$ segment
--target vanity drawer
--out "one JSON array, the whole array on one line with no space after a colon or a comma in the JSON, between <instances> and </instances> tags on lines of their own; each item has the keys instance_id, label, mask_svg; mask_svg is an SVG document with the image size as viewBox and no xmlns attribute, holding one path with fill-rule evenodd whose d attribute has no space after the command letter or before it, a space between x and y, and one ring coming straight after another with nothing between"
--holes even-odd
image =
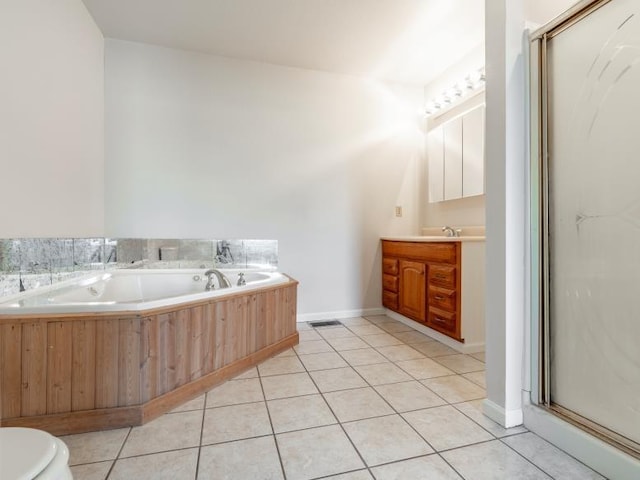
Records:
<instances>
[{"instance_id":1,"label":"vanity drawer","mask_svg":"<svg viewBox=\"0 0 640 480\"><path fill-rule=\"evenodd\" d=\"M455 312L457 306L456 301L457 297L456 290L448 289L432 286L430 286L428 293L429 305L441 309Z\"/></svg>"},{"instance_id":2,"label":"vanity drawer","mask_svg":"<svg viewBox=\"0 0 640 480\"><path fill-rule=\"evenodd\" d=\"M430 265L428 274L429 284L435 285L446 288L452 289L456 289L456 267L445 265Z\"/></svg>"},{"instance_id":3,"label":"vanity drawer","mask_svg":"<svg viewBox=\"0 0 640 480\"><path fill-rule=\"evenodd\" d=\"M455 265L459 256L460 242L412 242L392 241L382 240L382 253L383 257L396 257L418 261L451 264Z\"/></svg>"},{"instance_id":4,"label":"vanity drawer","mask_svg":"<svg viewBox=\"0 0 640 480\"><path fill-rule=\"evenodd\" d=\"M395 311L398 310L398 295L399 294L390 292L391 291L384 290L383 293L383 306L390 309Z\"/></svg>"},{"instance_id":5,"label":"vanity drawer","mask_svg":"<svg viewBox=\"0 0 640 480\"><path fill-rule=\"evenodd\" d=\"M436 308L430 308L428 314L428 325L436 329L454 333L456 332L456 313L444 311Z\"/></svg>"},{"instance_id":6,"label":"vanity drawer","mask_svg":"<svg viewBox=\"0 0 640 480\"><path fill-rule=\"evenodd\" d=\"M393 275L397 275L399 271L398 268L398 260L394 258L383 258L383 272L384 274Z\"/></svg>"},{"instance_id":7,"label":"vanity drawer","mask_svg":"<svg viewBox=\"0 0 640 480\"><path fill-rule=\"evenodd\" d=\"M386 290L397 293L398 291L399 278L396 276L385 274L383 274L383 289Z\"/></svg>"}]
</instances>

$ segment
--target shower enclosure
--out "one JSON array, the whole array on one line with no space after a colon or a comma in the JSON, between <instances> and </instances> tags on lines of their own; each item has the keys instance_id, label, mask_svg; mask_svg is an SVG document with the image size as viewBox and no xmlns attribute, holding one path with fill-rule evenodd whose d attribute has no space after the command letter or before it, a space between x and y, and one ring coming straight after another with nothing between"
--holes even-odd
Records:
<instances>
[{"instance_id":1,"label":"shower enclosure","mask_svg":"<svg viewBox=\"0 0 640 480\"><path fill-rule=\"evenodd\" d=\"M531 51L532 75L532 172L533 263L539 283L534 286L539 322L534 329L539 339L537 399L540 405L633 455L640 456L640 0L597 0L581 2L566 15L534 34Z\"/></svg>"}]
</instances>

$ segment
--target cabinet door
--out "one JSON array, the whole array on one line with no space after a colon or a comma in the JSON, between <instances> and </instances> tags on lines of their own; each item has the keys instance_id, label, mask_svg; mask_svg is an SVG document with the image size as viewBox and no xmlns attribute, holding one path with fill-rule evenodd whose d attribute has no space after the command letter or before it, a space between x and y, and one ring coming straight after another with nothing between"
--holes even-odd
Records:
<instances>
[{"instance_id":1,"label":"cabinet door","mask_svg":"<svg viewBox=\"0 0 640 480\"><path fill-rule=\"evenodd\" d=\"M430 203L439 202L444 200L444 154L443 131L443 127L437 127L429 132L427 138L428 177L428 195Z\"/></svg>"},{"instance_id":2,"label":"cabinet door","mask_svg":"<svg viewBox=\"0 0 640 480\"><path fill-rule=\"evenodd\" d=\"M444 200L458 199L462 197L462 168L463 150L462 152L463 131L462 116L445 123L444 126Z\"/></svg>"},{"instance_id":3,"label":"cabinet door","mask_svg":"<svg viewBox=\"0 0 640 480\"><path fill-rule=\"evenodd\" d=\"M484 125L485 109L483 105L469 112L463 116L463 138L462 193L464 197L468 197L483 194L485 190L484 185L485 181L484 176Z\"/></svg>"},{"instance_id":4,"label":"cabinet door","mask_svg":"<svg viewBox=\"0 0 640 480\"><path fill-rule=\"evenodd\" d=\"M399 309L401 313L423 323L426 319L426 264L404 260L400 260L400 280Z\"/></svg>"}]
</instances>

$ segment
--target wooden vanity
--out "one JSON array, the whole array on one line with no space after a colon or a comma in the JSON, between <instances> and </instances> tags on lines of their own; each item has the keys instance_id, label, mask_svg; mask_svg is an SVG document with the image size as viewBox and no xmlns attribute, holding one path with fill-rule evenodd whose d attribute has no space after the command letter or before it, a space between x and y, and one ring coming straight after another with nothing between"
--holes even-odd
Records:
<instances>
[{"instance_id":1,"label":"wooden vanity","mask_svg":"<svg viewBox=\"0 0 640 480\"><path fill-rule=\"evenodd\" d=\"M455 241L407 241L382 239L382 300L383 306L461 343L469 341L475 345L484 344L484 243Z\"/></svg>"}]
</instances>

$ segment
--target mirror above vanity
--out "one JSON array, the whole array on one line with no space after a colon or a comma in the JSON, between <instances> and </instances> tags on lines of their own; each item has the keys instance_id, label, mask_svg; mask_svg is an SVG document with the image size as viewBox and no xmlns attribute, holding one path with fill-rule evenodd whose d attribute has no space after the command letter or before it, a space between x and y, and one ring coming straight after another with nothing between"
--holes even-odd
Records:
<instances>
[{"instance_id":1,"label":"mirror above vanity","mask_svg":"<svg viewBox=\"0 0 640 480\"><path fill-rule=\"evenodd\" d=\"M455 108L458 113L454 116L445 115L430 121L430 129L427 136L427 143L429 202L433 203L485 194L485 183L484 166L485 162L484 147L484 140L485 108L484 103L470 102L467 109Z\"/></svg>"}]
</instances>

